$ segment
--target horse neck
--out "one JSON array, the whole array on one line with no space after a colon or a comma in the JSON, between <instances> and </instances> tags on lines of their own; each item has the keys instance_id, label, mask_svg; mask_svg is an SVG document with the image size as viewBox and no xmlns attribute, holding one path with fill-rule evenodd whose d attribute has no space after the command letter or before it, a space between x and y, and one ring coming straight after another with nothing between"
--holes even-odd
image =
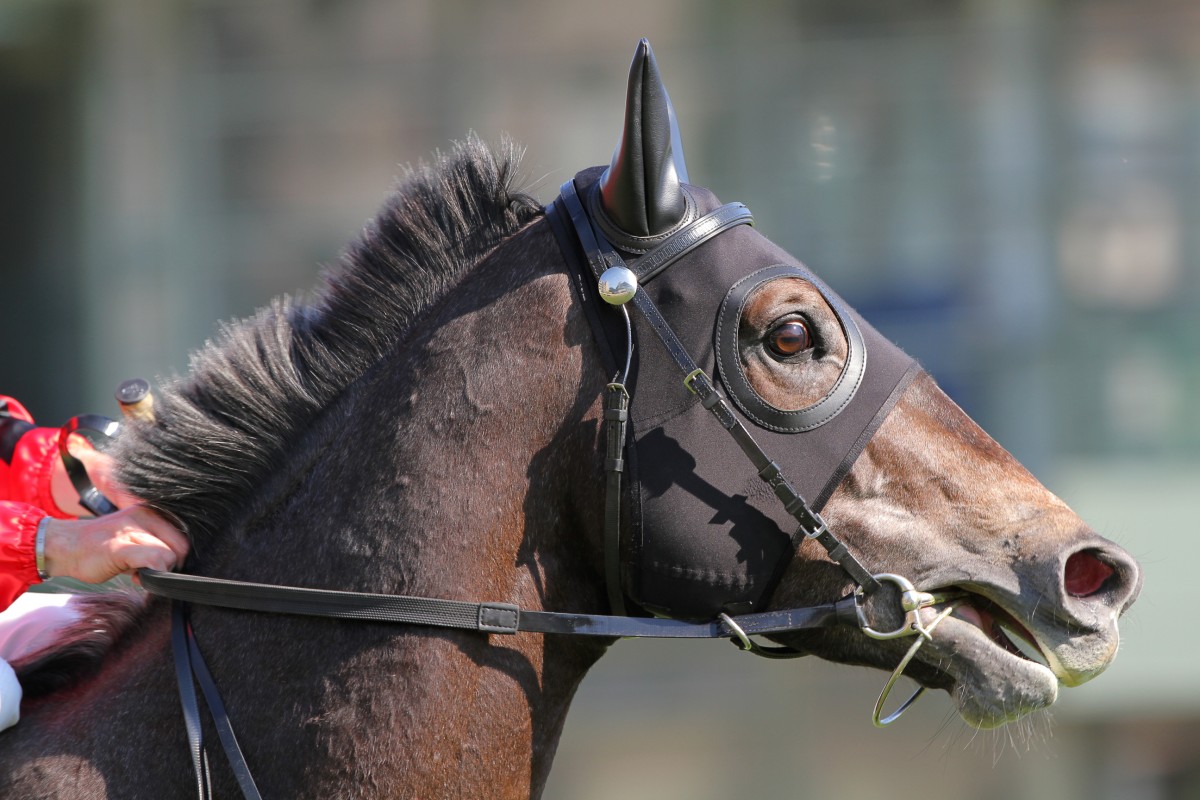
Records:
<instances>
[{"instance_id":1,"label":"horse neck","mask_svg":"<svg viewBox=\"0 0 1200 800\"><path fill-rule=\"evenodd\" d=\"M415 337L330 407L230 533L211 544L204 572L255 581L469 600L512 602L525 609L603 612L598 546L601 486L595 423L602 376L586 322L573 305L566 277L554 268L556 247L542 224L499 250L437 309ZM337 796L342 787L319 787L325 776L355 772L382 796L456 796L487 785L489 796L526 797L540 793L573 691L606 644L532 635L504 636L195 610L194 627L248 742L252 763L268 765L263 779L280 796ZM238 641L243 646L215 652L211 643ZM290 764L309 763L301 781Z\"/></svg>"}]
</instances>

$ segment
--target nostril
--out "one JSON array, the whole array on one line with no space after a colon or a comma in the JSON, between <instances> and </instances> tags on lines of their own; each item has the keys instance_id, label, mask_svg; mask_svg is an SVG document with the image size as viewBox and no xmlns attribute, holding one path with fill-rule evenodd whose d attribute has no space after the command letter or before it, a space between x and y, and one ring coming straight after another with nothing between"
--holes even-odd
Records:
<instances>
[{"instance_id":1,"label":"nostril","mask_svg":"<svg viewBox=\"0 0 1200 800\"><path fill-rule=\"evenodd\" d=\"M1114 573L1114 568L1097 558L1094 551L1083 550L1071 555L1067 560L1064 571L1064 585L1068 594L1078 597L1087 597L1097 593Z\"/></svg>"}]
</instances>

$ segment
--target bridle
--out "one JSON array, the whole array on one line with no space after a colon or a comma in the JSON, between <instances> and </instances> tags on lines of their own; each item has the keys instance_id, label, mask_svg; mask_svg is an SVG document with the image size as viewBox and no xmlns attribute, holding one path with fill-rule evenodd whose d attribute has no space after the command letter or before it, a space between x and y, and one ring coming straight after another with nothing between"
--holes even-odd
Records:
<instances>
[{"instance_id":1,"label":"bridle","mask_svg":"<svg viewBox=\"0 0 1200 800\"><path fill-rule=\"evenodd\" d=\"M625 638L729 638L743 650L768 658L790 658L805 654L789 647L760 645L750 637L853 624L869 637L884 639L918 636L876 704L874 719L879 726L892 722L921 694L921 688L892 715L880 719L882 704L896 678L949 608L929 624L922 622L921 609L956 599L951 594L919 592L907 578L890 573L872 574L793 487L778 464L763 451L703 369L699 368L641 285L707 241L736 226L753 224L749 210L740 203L727 204L687 224L629 266L592 220L571 180L545 212L568 262L584 261L571 267L577 278L586 273L599 283L601 293L623 317L627 336L624 366L607 386L604 410L606 428L605 575L612 615L523 610L512 604L322 590L253 583L147 570L139 571L141 586L151 593L172 599L172 649L199 799L211 798L208 762L202 738L196 683L200 686L228 760L245 798L261 798L189 623L187 603L266 612L458 629L505 636L521 632ZM681 373L683 384L733 439L806 538L816 540L857 585L853 593L827 604L747 614L722 613L706 622L626 615L619 560L622 480L630 395L626 384L633 341L628 302L644 316ZM897 588L903 623L891 631L872 628L863 604L886 582ZM72 432L89 427L75 422Z\"/></svg>"}]
</instances>

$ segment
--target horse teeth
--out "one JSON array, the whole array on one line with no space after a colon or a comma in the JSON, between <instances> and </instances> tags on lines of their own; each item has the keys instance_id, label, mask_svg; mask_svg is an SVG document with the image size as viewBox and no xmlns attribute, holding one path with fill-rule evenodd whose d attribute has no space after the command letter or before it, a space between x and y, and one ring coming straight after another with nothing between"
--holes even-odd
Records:
<instances>
[{"instance_id":1,"label":"horse teeth","mask_svg":"<svg viewBox=\"0 0 1200 800\"><path fill-rule=\"evenodd\" d=\"M1024 634L1002 623L997 623L997 626L1009 643L1023 656L1030 660L1038 663L1049 668L1049 663L1036 644L1028 641Z\"/></svg>"}]
</instances>

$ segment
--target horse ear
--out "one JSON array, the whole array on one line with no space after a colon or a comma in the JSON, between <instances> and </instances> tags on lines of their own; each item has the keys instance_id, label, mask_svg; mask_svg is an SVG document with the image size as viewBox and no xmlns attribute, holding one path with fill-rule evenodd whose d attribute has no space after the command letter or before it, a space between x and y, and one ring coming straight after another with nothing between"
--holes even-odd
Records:
<instances>
[{"instance_id":1,"label":"horse ear","mask_svg":"<svg viewBox=\"0 0 1200 800\"><path fill-rule=\"evenodd\" d=\"M609 167L600 180L601 206L611 221L623 231L634 236L655 236L673 229L687 213L687 203L681 187L687 176L676 118L648 41L642 38L635 53L630 72L623 134Z\"/></svg>"}]
</instances>

